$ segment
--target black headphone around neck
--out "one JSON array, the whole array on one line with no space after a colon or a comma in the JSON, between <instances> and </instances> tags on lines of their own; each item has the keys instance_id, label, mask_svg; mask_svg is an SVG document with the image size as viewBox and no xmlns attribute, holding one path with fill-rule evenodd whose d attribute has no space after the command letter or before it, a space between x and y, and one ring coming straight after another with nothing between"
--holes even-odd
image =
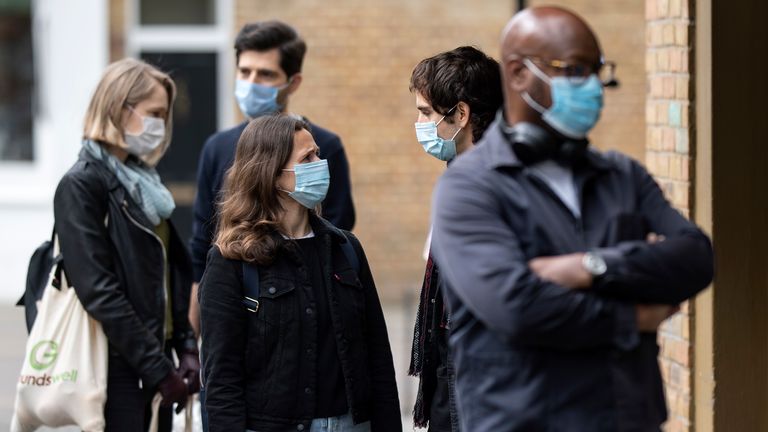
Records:
<instances>
[{"instance_id":1,"label":"black headphone around neck","mask_svg":"<svg viewBox=\"0 0 768 432\"><path fill-rule=\"evenodd\" d=\"M545 129L532 123L522 122L513 126L503 125L502 131L511 144L514 152L523 164L530 165L547 160L553 160L568 165L574 165L580 162L584 158L589 144L586 139L578 140L562 139L555 136Z\"/></svg>"}]
</instances>

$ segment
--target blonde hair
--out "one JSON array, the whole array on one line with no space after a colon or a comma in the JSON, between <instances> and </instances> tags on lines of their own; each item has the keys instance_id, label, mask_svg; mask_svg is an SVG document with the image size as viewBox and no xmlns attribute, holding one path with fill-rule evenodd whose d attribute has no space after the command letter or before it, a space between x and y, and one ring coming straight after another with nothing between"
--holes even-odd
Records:
<instances>
[{"instance_id":1,"label":"blonde hair","mask_svg":"<svg viewBox=\"0 0 768 432\"><path fill-rule=\"evenodd\" d=\"M124 137L124 128L122 124L123 107L134 106L151 95L155 85L160 84L166 91L168 98L168 110L165 122L165 136L159 147L141 159L150 166L155 166L163 156L170 144L172 132L172 109L176 94L175 84L169 75L143 61L130 58L126 58L110 64L106 69L91 99L85 118L84 125L83 138L122 148L127 149Z\"/></svg>"}]
</instances>

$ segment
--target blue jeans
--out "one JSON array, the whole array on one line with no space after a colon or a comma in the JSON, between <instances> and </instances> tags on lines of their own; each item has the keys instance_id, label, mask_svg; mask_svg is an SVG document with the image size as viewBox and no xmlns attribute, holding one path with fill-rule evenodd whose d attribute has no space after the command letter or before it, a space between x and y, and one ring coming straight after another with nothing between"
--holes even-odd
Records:
<instances>
[{"instance_id":1,"label":"blue jeans","mask_svg":"<svg viewBox=\"0 0 768 432\"><path fill-rule=\"evenodd\" d=\"M370 432L371 428L370 421L355 425L351 414L347 414L342 416L327 418L317 418L312 421L309 432Z\"/></svg>"},{"instance_id":2,"label":"blue jeans","mask_svg":"<svg viewBox=\"0 0 768 432\"><path fill-rule=\"evenodd\" d=\"M313 419L310 428L308 432L371 432L371 427L370 422L367 422L356 425L353 422L353 418L351 414L348 414L340 416L327 418L319 418ZM253 432L249 430L248 432Z\"/></svg>"}]
</instances>

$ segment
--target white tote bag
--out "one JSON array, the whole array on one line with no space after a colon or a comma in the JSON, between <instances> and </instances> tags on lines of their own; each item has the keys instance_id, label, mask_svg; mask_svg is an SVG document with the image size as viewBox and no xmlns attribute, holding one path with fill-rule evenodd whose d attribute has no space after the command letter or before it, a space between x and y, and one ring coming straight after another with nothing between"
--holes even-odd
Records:
<instances>
[{"instance_id":1,"label":"white tote bag","mask_svg":"<svg viewBox=\"0 0 768 432\"><path fill-rule=\"evenodd\" d=\"M31 330L26 344L25 357L17 386L14 416L11 427L12 432L34 431L41 425L55 427L75 425L88 432L105 430L104 407L106 400L108 349L107 340L100 323L88 315L61 271L60 290L51 285L53 271L39 305L37 317ZM59 252L54 248L54 256Z\"/></svg>"}]
</instances>

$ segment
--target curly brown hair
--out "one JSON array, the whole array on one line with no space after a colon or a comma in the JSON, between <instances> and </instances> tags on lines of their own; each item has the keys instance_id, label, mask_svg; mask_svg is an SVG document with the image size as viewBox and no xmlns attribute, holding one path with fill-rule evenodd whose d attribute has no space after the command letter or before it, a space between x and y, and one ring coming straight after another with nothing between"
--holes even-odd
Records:
<instances>
[{"instance_id":1,"label":"curly brown hair","mask_svg":"<svg viewBox=\"0 0 768 432\"><path fill-rule=\"evenodd\" d=\"M284 115L268 115L251 120L244 130L238 142L234 163L227 173L221 199L218 204L219 220L215 244L225 258L254 262L260 265L270 265L279 246L279 241L272 235L278 227L280 215L284 210L279 201L277 179L292 154L295 133L304 129L309 131L309 125L301 119Z\"/></svg>"}]
</instances>

